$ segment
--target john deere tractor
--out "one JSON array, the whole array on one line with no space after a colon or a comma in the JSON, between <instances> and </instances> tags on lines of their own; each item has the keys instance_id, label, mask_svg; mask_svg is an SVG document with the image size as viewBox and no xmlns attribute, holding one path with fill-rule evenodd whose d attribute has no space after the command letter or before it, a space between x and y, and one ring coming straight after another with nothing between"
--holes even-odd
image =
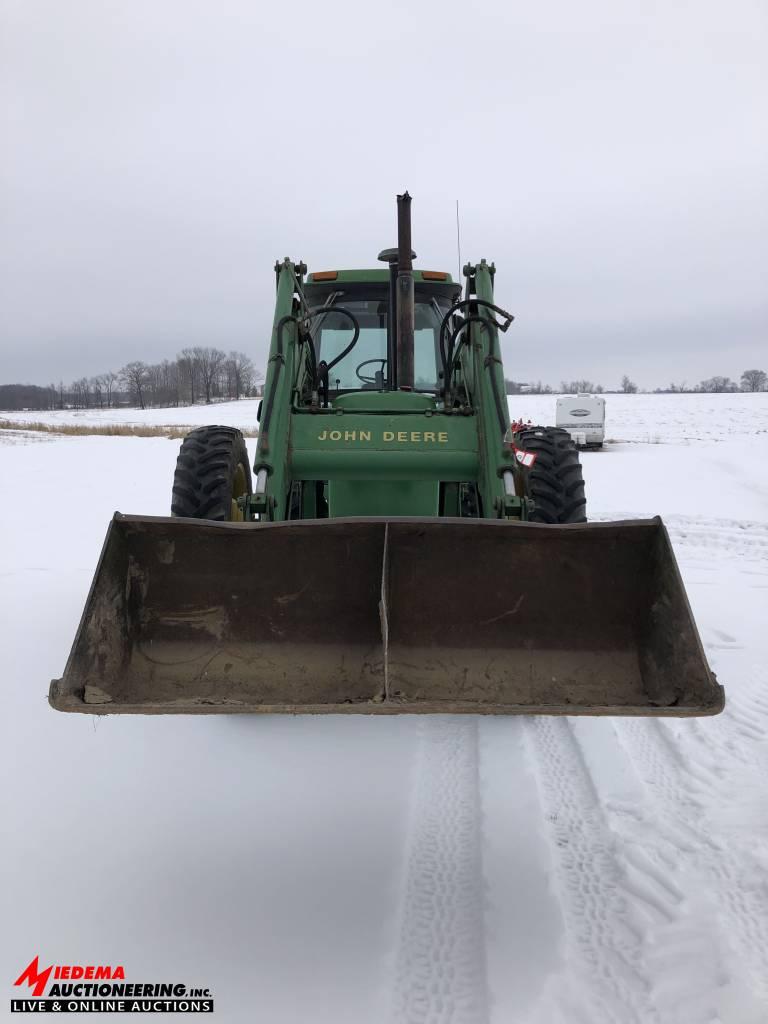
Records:
<instances>
[{"instance_id":1,"label":"john deere tractor","mask_svg":"<svg viewBox=\"0 0 768 1024\"><path fill-rule=\"evenodd\" d=\"M550 427L510 427L499 339L514 319L494 302L494 265L483 260L463 267L463 286L444 271L413 270L409 195L398 196L398 247L379 254L379 269L313 271L286 259L276 265L276 304L253 475L242 433L229 426L200 427L185 437L177 460L170 517L114 515L64 676L51 684L50 702L56 709L89 713L412 713L699 715L721 711L724 696L707 665L667 535L660 519L587 524L584 483L578 454L566 431Z\"/></svg>"}]
</instances>

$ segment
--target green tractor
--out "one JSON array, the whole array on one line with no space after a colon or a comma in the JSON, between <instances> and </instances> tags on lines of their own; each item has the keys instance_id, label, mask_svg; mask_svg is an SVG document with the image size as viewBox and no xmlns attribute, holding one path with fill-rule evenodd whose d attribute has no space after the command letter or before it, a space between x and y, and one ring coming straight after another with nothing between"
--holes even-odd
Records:
<instances>
[{"instance_id":1,"label":"green tractor","mask_svg":"<svg viewBox=\"0 0 768 1024\"><path fill-rule=\"evenodd\" d=\"M315 272L287 259L275 265L277 298L253 477L243 437L231 427L202 427L186 436L178 456L170 517L114 515L64 676L51 684L50 702L57 710L90 713L428 713L702 715L720 712L724 696L707 665L665 528L659 519L587 524L584 485L578 454L566 431L550 427L510 428L499 342L513 318L494 303L494 264L466 265L463 288L444 272L412 269L409 195L398 196L398 248L380 253L381 269Z\"/></svg>"}]
</instances>

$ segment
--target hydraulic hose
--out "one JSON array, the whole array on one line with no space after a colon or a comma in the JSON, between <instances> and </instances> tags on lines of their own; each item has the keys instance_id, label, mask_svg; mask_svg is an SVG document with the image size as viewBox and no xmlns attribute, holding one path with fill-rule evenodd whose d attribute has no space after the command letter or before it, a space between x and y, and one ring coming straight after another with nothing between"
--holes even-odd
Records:
<instances>
[{"instance_id":1,"label":"hydraulic hose","mask_svg":"<svg viewBox=\"0 0 768 1024\"><path fill-rule=\"evenodd\" d=\"M309 336L312 352L312 358L315 368L313 384L315 389L322 390L323 398L323 408L327 407L329 396L329 372L338 363L353 349L359 339L360 331L360 325L353 313L344 307L328 306L307 309L307 319L332 312L341 314L351 321L353 328L353 337L348 346L329 363L322 359L318 364L313 339Z\"/></svg>"},{"instance_id":2,"label":"hydraulic hose","mask_svg":"<svg viewBox=\"0 0 768 1024\"><path fill-rule=\"evenodd\" d=\"M360 331L360 326L355 316L347 308L338 306L324 307L317 307L308 310L307 317L312 318L321 314L338 313L346 317L352 322L353 330L353 336L351 341L348 346L329 363L325 363L328 372L339 362L353 349L359 339Z\"/></svg>"},{"instance_id":3,"label":"hydraulic hose","mask_svg":"<svg viewBox=\"0 0 768 1024\"><path fill-rule=\"evenodd\" d=\"M285 365L285 359L283 345L283 333L288 323L300 323L295 315L286 315L279 320L276 331L277 352L272 361L276 363L275 371L273 375L270 390L265 407L263 416L260 422L260 436L268 434L281 368Z\"/></svg>"},{"instance_id":4,"label":"hydraulic hose","mask_svg":"<svg viewBox=\"0 0 768 1024\"><path fill-rule=\"evenodd\" d=\"M440 330L439 347L444 379L444 386L448 391L450 387L450 378L453 367L449 363L449 354L446 348L446 331L449 320L452 315L465 307L471 306L480 307L491 310L504 319L502 324L490 318L479 318L474 315L474 310L464 323L481 321L505 333L514 320L514 316L496 305L481 299L473 298L466 298L458 301L449 309L443 318ZM450 341L451 346L460 331L456 330L452 335Z\"/></svg>"}]
</instances>

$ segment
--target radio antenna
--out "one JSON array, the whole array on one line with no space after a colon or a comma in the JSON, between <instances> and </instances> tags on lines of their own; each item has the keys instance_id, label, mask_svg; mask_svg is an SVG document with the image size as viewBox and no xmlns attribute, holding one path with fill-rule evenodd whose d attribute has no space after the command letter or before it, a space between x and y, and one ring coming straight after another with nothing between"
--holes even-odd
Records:
<instances>
[{"instance_id":1,"label":"radio antenna","mask_svg":"<svg viewBox=\"0 0 768 1024\"><path fill-rule=\"evenodd\" d=\"M458 268L459 272L458 276L458 280L460 283L462 276L461 246L460 239L460 228L459 205L459 201L457 198L456 203L456 220L457 242L458 264Z\"/></svg>"}]
</instances>

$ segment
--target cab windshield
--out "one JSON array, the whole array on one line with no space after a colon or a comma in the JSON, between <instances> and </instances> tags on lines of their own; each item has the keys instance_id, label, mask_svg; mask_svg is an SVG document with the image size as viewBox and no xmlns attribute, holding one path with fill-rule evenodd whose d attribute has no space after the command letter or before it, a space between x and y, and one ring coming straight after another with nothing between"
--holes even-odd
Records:
<instances>
[{"instance_id":1,"label":"cab windshield","mask_svg":"<svg viewBox=\"0 0 768 1024\"><path fill-rule=\"evenodd\" d=\"M357 342L350 352L331 368L329 378L330 390L380 390L388 388L390 371L387 358L387 325L389 306L387 289L375 294L369 289L364 293L335 293L329 297L328 310L315 316L312 330L318 361L323 360L330 364L351 342L355 330L348 317L333 310L336 305L348 310L359 323L360 334ZM439 372L441 368L439 349L439 334L442 320L452 301L450 296L429 294L417 290L415 297L414 380L415 391L435 392L439 390Z\"/></svg>"}]
</instances>

